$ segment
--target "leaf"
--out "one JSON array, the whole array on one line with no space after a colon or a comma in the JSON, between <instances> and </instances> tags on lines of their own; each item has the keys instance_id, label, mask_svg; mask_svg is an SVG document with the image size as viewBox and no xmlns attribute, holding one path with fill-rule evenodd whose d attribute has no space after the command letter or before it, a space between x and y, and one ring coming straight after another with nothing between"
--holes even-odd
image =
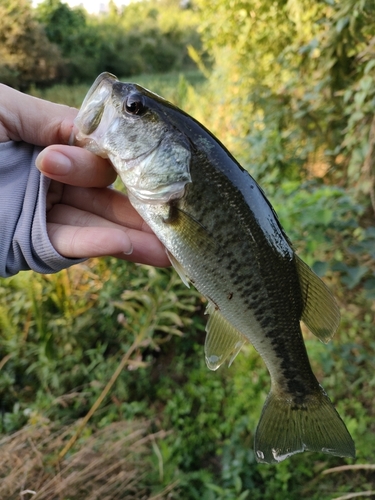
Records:
<instances>
[{"instance_id":1,"label":"leaf","mask_svg":"<svg viewBox=\"0 0 375 500\"><path fill-rule=\"evenodd\" d=\"M241 479L239 475L236 475L234 479L234 483L235 489L237 493L240 493L242 489L242 483Z\"/></svg>"},{"instance_id":2,"label":"leaf","mask_svg":"<svg viewBox=\"0 0 375 500\"><path fill-rule=\"evenodd\" d=\"M337 33L341 33L344 28L349 24L350 20L351 19L347 16L343 17L344 18L339 19L336 25L336 29Z\"/></svg>"},{"instance_id":3,"label":"leaf","mask_svg":"<svg viewBox=\"0 0 375 500\"><path fill-rule=\"evenodd\" d=\"M367 92L364 90L360 90L362 91L357 92L354 97L354 101L357 106L360 107L362 106L367 96ZM363 78L361 81L362 82ZM361 87L362 89L362 84ZM357 113L359 112L358 110Z\"/></svg>"},{"instance_id":4,"label":"leaf","mask_svg":"<svg viewBox=\"0 0 375 500\"><path fill-rule=\"evenodd\" d=\"M360 85L360 87L366 94L367 95L369 91L373 89L373 79L370 75L366 75L362 77L359 83ZM374 59L370 61L370 62L374 64L371 66L375 66L375 61ZM367 67L369 65L366 65L366 69Z\"/></svg>"},{"instance_id":5,"label":"leaf","mask_svg":"<svg viewBox=\"0 0 375 500\"><path fill-rule=\"evenodd\" d=\"M366 298L373 300L375 299L375 278L374 276L369 278L364 282L363 286L365 293Z\"/></svg>"},{"instance_id":6,"label":"leaf","mask_svg":"<svg viewBox=\"0 0 375 500\"><path fill-rule=\"evenodd\" d=\"M319 261L315 261L312 266L312 270L320 277L321 277L325 276L330 267L328 263L327 262Z\"/></svg>"},{"instance_id":7,"label":"leaf","mask_svg":"<svg viewBox=\"0 0 375 500\"><path fill-rule=\"evenodd\" d=\"M366 65L364 70L364 74L367 75L375 66L375 59L371 59Z\"/></svg>"},{"instance_id":8,"label":"leaf","mask_svg":"<svg viewBox=\"0 0 375 500\"><path fill-rule=\"evenodd\" d=\"M365 115L364 114L362 111L356 111L352 114L351 115L349 121L350 123L357 122L363 119ZM356 93L355 97L355 99L357 95Z\"/></svg>"},{"instance_id":9,"label":"leaf","mask_svg":"<svg viewBox=\"0 0 375 500\"><path fill-rule=\"evenodd\" d=\"M224 490L220 487L214 484L210 483L208 483L207 486L209 489L219 494L222 494Z\"/></svg>"},{"instance_id":10,"label":"leaf","mask_svg":"<svg viewBox=\"0 0 375 500\"><path fill-rule=\"evenodd\" d=\"M360 266L352 267L347 266L346 272L346 276L342 277L342 282L347 285L349 289L352 289L359 284L363 276L368 272L368 268L364 266Z\"/></svg>"},{"instance_id":11,"label":"leaf","mask_svg":"<svg viewBox=\"0 0 375 500\"><path fill-rule=\"evenodd\" d=\"M242 492L238 498L238 500L244 500L248 498L249 498L250 491L248 490L246 490Z\"/></svg>"}]
</instances>

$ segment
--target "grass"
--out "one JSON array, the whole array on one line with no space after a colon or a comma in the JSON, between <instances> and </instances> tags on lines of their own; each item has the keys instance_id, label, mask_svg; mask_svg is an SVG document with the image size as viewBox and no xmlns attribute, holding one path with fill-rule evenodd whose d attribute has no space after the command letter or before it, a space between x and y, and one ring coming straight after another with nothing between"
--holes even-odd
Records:
<instances>
[{"instance_id":1,"label":"grass","mask_svg":"<svg viewBox=\"0 0 375 500\"><path fill-rule=\"evenodd\" d=\"M132 82L140 85L160 95L176 104L181 106L186 99L187 88L190 87L198 91L205 84L205 77L197 70L190 71L155 74L141 74L133 78ZM71 86L57 84L49 88L44 89L40 89L33 87L28 92L34 96L55 102L79 108L92 82L86 85L82 84ZM129 81L129 78L122 78L121 75L115 75L122 81Z\"/></svg>"},{"instance_id":2,"label":"grass","mask_svg":"<svg viewBox=\"0 0 375 500\"><path fill-rule=\"evenodd\" d=\"M19 431L0 440L1 455L0 460L0 497L8 500L25 499L42 500L83 498L89 500L116 498L127 500L138 500L142 498L157 499L162 498L166 492L174 489L178 484L172 484L165 490L153 495L147 483L147 477L152 467L151 457L153 446L161 439L165 438L166 432L151 432L150 422L140 420L129 422L124 421L111 424L102 429L91 432L90 428L66 458L60 461L56 453L63 447L66 440L75 430L76 424L65 426L56 425L44 419L40 422L25 426Z\"/></svg>"}]
</instances>

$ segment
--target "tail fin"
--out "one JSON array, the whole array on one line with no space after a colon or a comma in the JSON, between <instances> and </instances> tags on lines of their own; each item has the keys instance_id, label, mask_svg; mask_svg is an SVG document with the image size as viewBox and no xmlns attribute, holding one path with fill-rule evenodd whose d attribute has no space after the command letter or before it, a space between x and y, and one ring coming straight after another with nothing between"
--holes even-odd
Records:
<instances>
[{"instance_id":1,"label":"tail fin","mask_svg":"<svg viewBox=\"0 0 375 500\"><path fill-rule=\"evenodd\" d=\"M355 452L354 443L345 425L326 394L323 390L315 396L308 396L303 404L295 404L289 399L283 398L271 391L263 408L262 414L255 434L255 451L258 462L269 463L277 463L297 453L307 450L321 452L337 456L355 458Z\"/></svg>"}]
</instances>

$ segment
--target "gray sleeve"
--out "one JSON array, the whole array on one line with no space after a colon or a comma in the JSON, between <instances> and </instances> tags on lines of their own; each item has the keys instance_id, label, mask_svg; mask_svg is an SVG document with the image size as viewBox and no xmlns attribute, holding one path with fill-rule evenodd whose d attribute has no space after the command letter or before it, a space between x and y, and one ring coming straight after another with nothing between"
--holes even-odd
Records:
<instances>
[{"instance_id":1,"label":"gray sleeve","mask_svg":"<svg viewBox=\"0 0 375 500\"><path fill-rule=\"evenodd\" d=\"M82 261L82 259L66 259L56 251L49 240L46 227L46 196L50 181L38 171L35 165L35 158L42 149L26 143L9 141L5 143L0 143L0 276L5 277L12 276L22 270L32 270L42 273L54 273Z\"/></svg>"}]
</instances>

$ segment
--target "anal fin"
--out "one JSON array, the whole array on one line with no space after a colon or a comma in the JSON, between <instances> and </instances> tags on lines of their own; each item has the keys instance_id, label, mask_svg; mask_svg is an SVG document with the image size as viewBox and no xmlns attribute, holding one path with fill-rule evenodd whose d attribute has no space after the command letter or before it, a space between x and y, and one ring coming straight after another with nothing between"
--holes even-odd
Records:
<instances>
[{"instance_id":1,"label":"anal fin","mask_svg":"<svg viewBox=\"0 0 375 500\"><path fill-rule=\"evenodd\" d=\"M217 370L229 357L229 367L247 340L241 333L228 322L212 302L209 302L206 313L210 315L207 323L206 330L207 334L205 342L205 357L208 368L212 370Z\"/></svg>"}]
</instances>

